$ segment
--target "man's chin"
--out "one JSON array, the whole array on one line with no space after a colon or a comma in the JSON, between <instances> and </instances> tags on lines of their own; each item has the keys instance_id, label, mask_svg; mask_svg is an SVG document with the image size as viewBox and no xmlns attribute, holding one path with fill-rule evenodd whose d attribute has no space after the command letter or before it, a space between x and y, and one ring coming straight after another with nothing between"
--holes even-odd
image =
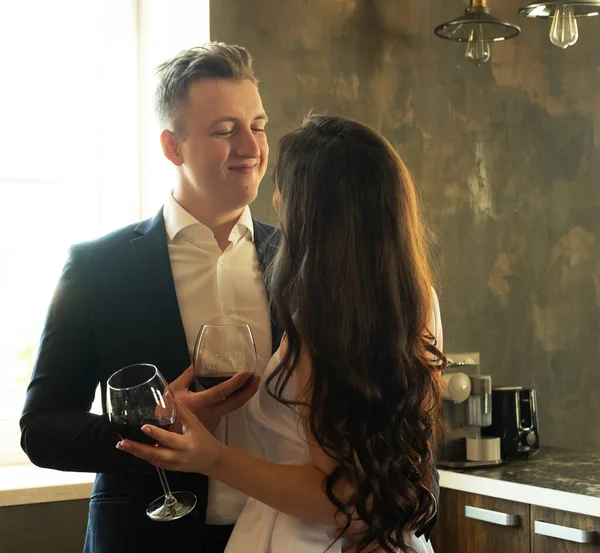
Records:
<instances>
[{"instance_id":1,"label":"man's chin","mask_svg":"<svg viewBox=\"0 0 600 553\"><path fill-rule=\"evenodd\" d=\"M243 194L245 205L247 205L251 203L257 198L259 190L259 186L260 182L253 182L248 184L243 190Z\"/></svg>"},{"instance_id":2,"label":"man's chin","mask_svg":"<svg viewBox=\"0 0 600 553\"><path fill-rule=\"evenodd\" d=\"M240 190L235 199L231 202L233 209L242 209L247 206L254 202L258 195L258 187L252 186L253 187L248 187L243 190Z\"/></svg>"}]
</instances>

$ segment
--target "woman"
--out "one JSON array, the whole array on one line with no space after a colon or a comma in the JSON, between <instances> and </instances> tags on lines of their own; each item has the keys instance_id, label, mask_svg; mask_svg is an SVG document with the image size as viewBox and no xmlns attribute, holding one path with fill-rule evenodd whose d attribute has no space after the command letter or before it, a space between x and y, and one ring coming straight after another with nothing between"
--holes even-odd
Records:
<instances>
[{"instance_id":1,"label":"woman","mask_svg":"<svg viewBox=\"0 0 600 553\"><path fill-rule=\"evenodd\" d=\"M358 529L358 552L377 541L384 551L431 551L431 545L414 536L434 514L432 444L439 408L439 373L445 361L441 351L441 323L430 275L415 190L408 171L391 145L381 136L360 123L339 117L313 116L281 140L275 179L277 187L273 203L279 208L282 238L270 279L271 295L286 333L280 348L267 367L258 392L246 406L257 453L255 458L220 444L183 405L179 411L186 430L184 436L144 427L163 447L153 448L125 441L119 447L167 469L202 472L251 496L228 543L227 553L306 553L341 552L343 539L333 539L335 527L349 534Z\"/></svg>"}]
</instances>

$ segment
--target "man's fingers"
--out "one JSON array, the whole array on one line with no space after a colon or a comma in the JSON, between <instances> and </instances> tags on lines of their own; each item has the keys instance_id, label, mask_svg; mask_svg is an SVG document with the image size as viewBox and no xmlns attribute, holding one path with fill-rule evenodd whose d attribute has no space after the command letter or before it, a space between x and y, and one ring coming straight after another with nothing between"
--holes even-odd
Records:
<instances>
[{"instance_id":1,"label":"man's fingers","mask_svg":"<svg viewBox=\"0 0 600 553\"><path fill-rule=\"evenodd\" d=\"M180 398L212 432L221 416L231 412L245 404L258 388L259 378L248 372L244 372L235 375L223 383L206 390L187 394L185 398ZM180 421L184 422L185 426L189 426L189 421L187 425L180 416Z\"/></svg>"},{"instance_id":2,"label":"man's fingers","mask_svg":"<svg viewBox=\"0 0 600 553\"><path fill-rule=\"evenodd\" d=\"M187 390L195 378L194 369L191 364L181 375L170 384L171 389L175 392L182 390Z\"/></svg>"},{"instance_id":3,"label":"man's fingers","mask_svg":"<svg viewBox=\"0 0 600 553\"><path fill-rule=\"evenodd\" d=\"M226 398L247 382L248 378L251 378L252 373L246 372L241 372L222 383L212 387L202 392L202 396L206 402L205 407L219 402Z\"/></svg>"},{"instance_id":4,"label":"man's fingers","mask_svg":"<svg viewBox=\"0 0 600 553\"><path fill-rule=\"evenodd\" d=\"M182 423L185 427L187 429L187 433L189 433L190 429L194 427L194 425L200 424L200 422L194 413L190 409L187 405L180 401L176 401L177 411L177 417L178 421Z\"/></svg>"},{"instance_id":5,"label":"man's fingers","mask_svg":"<svg viewBox=\"0 0 600 553\"><path fill-rule=\"evenodd\" d=\"M255 394L258 388L260 380L257 376L250 377L250 382L242 389L231 394L220 403L220 409L225 413L233 412L241 407Z\"/></svg>"}]
</instances>

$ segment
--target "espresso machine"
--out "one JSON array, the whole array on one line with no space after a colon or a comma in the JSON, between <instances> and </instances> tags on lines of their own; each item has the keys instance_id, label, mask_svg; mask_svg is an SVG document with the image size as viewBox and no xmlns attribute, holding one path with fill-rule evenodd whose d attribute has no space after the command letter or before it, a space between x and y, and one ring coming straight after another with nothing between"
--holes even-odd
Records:
<instances>
[{"instance_id":1,"label":"espresso machine","mask_svg":"<svg viewBox=\"0 0 600 553\"><path fill-rule=\"evenodd\" d=\"M439 440L437 466L455 469L465 469L497 465L501 463L500 438L493 436L484 436L481 430L492 425L492 376L480 374L479 359L478 354L447 354L448 365L442 377L444 382L443 393L443 429L441 439Z\"/></svg>"}]
</instances>

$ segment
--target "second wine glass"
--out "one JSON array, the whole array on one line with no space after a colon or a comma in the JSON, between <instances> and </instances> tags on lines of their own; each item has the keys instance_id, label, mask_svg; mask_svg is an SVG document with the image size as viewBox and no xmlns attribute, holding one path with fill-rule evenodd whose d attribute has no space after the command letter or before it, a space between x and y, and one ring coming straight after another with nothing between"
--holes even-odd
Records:
<instances>
[{"instance_id":1,"label":"second wine glass","mask_svg":"<svg viewBox=\"0 0 600 553\"><path fill-rule=\"evenodd\" d=\"M108 413L110 421L122 439L129 439L149 445L157 445L157 442L142 432L141 427L150 424L170 431L176 420L176 406L174 397L166 380L154 365L141 363L128 366L114 373L107 381L108 395ZM164 495L153 501L146 510L147 517L157 521L170 521L178 519L191 512L196 504L196 496L190 492L171 492L163 468L157 468Z\"/></svg>"},{"instance_id":2,"label":"second wine glass","mask_svg":"<svg viewBox=\"0 0 600 553\"><path fill-rule=\"evenodd\" d=\"M249 325L245 324L217 325L206 324L201 326L195 344L192 360L195 374L198 381L206 390L227 380L240 372L249 372L248 385L255 371L257 356L254 338ZM225 443L228 443L228 420L226 415L225 420Z\"/></svg>"}]
</instances>

